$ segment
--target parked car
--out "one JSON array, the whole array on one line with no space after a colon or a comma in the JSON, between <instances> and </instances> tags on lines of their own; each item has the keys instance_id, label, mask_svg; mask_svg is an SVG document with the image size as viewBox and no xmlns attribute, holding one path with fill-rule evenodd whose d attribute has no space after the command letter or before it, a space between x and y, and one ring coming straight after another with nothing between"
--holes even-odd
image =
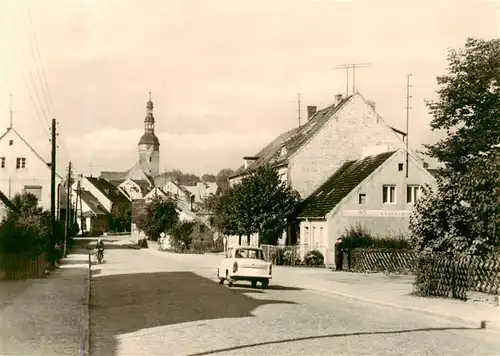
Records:
<instances>
[{"instance_id":1,"label":"parked car","mask_svg":"<svg viewBox=\"0 0 500 356\"><path fill-rule=\"evenodd\" d=\"M272 277L272 263L265 260L265 258L263 249L255 247L241 246L234 246L236 247L229 248L224 259L222 260L217 269L217 276L219 279L219 283L222 284L226 281L228 282L228 286L231 287L235 281L250 281L254 289L257 285L257 281L261 283L262 288L267 288Z\"/></svg>"}]
</instances>

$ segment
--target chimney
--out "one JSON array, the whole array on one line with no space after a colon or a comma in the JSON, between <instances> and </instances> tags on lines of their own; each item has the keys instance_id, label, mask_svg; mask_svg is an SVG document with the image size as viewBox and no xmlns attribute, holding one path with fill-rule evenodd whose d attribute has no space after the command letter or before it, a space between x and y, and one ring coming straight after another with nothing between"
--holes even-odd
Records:
<instances>
[{"instance_id":1,"label":"chimney","mask_svg":"<svg viewBox=\"0 0 500 356\"><path fill-rule=\"evenodd\" d=\"M335 97L335 105L341 104L340 103L342 100L342 94L336 94Z\"/></svg>"},{"instance_id":2,"label":"chimney","mask_svg":"<svg viewBox=\"0 0 500 356\"><path fill-rule=\"evenodd\" d=\"M312 118L311 117L315 114L317 110L317 106L307 106L307 110L308 120Z\"/></svg>"},{"instance_id":3,"label":"chimney","mask_svg":"<svg viewBox=\"0 0 500 356\"><path fill-rule=\"evenodd\" d=\"M245 156L244 158L243 156L244 164L244 169L247 169L251 163L258 159L258 157L254 156Z\"/></svg>"},{"instance_id":4,"label":"chimney","mask_svg":"<svg viewBox=\"0 0 500 356\"><path fill-rule=\"evenodd\" d=\"M367 99L367 103L374 109L372 110L376 110L376 103L374 101L368 100Z\"/></svg>"}]
</instances>

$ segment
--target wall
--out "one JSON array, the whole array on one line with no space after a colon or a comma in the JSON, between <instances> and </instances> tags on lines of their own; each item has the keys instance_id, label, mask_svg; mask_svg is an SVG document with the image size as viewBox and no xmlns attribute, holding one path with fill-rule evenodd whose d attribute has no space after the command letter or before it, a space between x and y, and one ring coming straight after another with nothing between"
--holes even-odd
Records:
<instances>
[{"instance_id":1,"label":"wall","mask_svg":"<svg viewBox=\"0 0 500 356\"><path fill-rule=\"evenodd\" d=\"M159 152L159 148L152 145L141 144L138 148L139 152L139 163L142 168L146 170L146 173L153 175L159 175L159 158L160 154Z\"/></svg>"},{"instance_id":2,"label":"wall","mask_svg":"<svg viewBox=\"0 0 500 356\"><path fill-rule=\"evenodd\" d=\"M130 198L131 196L131 200L137 199L141 199L143 197L142 194L140 186L128 178L127 180L123 182L118 186L122 189L127 193Z\"/></svg>"},{"instance_id":3,"label":"wall","mask_svg":"<svg viewBox=\"0 0 500 356\"><path fill-rule=\"evenodd\" d=\"M401 150L387 160L380 171L370 177L351 193L345 202L335 210L334 215L328 218L328 227L329 237L327 247L331 258L333 258L333 246L336 240L346 229L359 223L373 234L383 236L395 236L408 233L409 215L414 209L414 204L406 203L406 185L421 185L428 184L435 188L436 184L434 178L416 161L410 157L408 169L410 178L406 179L405 161L406 157L405 152ZM382 187L386 184L396 185L396 202L392 204L384 204L382 198ZM351 216L365 213L375 215L396 214L396 216ZM359 204L359 194L366 194L366 204ZM399 171L399 163L403 163L403 170Z\"/></svg>"},{"instance_id":4,"label":"wall","mask_svg":"<svg viewBox=\"0 0 500 356\"><path fill-rule=\"evenodd\" d=\"M18 193L22 194L25 186L41 186L41 196L38 203L45 209L50 209L50 192L51 172L50 167L37 156L19 137L14 131L9 130L0 141L0 157L5 157L5 168L0 168L0 189L7 197L12 198ZM22 169L16 169L16 158L21 157L26 158L26 168ZM62 182L60 178L56 175L56 186ZM9 140L13 141L13 145L9 145Z\"/></svg>"},{"instance_id":5,"label":"wall","mask_svg":"<svg viewBox=\"0 0 500 356\"><path fill-rule=\"evenodd\" d=\"M98 189L84 177L80 182L81 188L86 190L88 191L98 199L98 200L108 212L111 212L112 206L112 202ZM74 192L72 195L72 199L76 197L76 186L77 188L76 182L73 186Z\"/></svg>"},{"instance_id":6,"label":"wall","mask_svg":"<svg viewBox=\"0 0 500 356\"><path fill-rule=\"evenodd\" d=\"M300 226L300 240L298 241L299 247L299 253L302 260L307 252L313 250L317 250L321 252L327 261L329 251L328 248L328 225L326 221L312 221L301 221Z\"/></svg>"},{"instance_id":7,"label":"wall","mask_svg":"<svg viewBox=\"0 0 500 356\"><path fill-rule=\"evenodd\" d=\"M293 186L300 194L302 198L307 197L338 169L346 160L360 159L363 146L373 146L377 144L386 144L391 149L403 148L404 144L397 134L392 131L389 127L379 120L377 114L370 105L366 103L360 95L356 95L331 120L296 153L291 157L289 165L290 177Z\"/></svg>"}]
</instances>

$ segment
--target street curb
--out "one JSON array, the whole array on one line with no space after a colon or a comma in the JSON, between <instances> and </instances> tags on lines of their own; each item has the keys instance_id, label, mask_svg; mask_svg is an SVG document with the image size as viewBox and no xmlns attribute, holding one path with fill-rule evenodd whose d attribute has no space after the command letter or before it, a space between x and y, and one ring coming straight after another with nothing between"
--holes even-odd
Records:
<instances>
[{"instance_id":1,"label":"street curb","mask_svg":"<svg viewBox=\"0 0 500 356\"><path fill-rule=\"evenodd\" d=\"M348 294L336 292L329 290L309 286L305 286L306 289L315 290L347 299L355 300L363 302L396 309L418 313L432 316L451 321L456 321L464 323L483 329L489 329L500 330L500 326L499 324L489 320L475 320L430 310L422 308L403 306L395 303L383 302Z\"/></svg>"},{"instance_id":2,"label":"street curb","mask_svg":"<svg viewBox=\"0 0 500 356\"><path fill-rule=\"evenodd\" d=\"M80 345L80 356L88 356L90 348L90 307L91 285L91 265L92 267L90 252L88 256L89 260L86 278L84 280L84 299L85 297L84 306L84 311L82 317L82 325Z\"/></svg>"}]
</instances>

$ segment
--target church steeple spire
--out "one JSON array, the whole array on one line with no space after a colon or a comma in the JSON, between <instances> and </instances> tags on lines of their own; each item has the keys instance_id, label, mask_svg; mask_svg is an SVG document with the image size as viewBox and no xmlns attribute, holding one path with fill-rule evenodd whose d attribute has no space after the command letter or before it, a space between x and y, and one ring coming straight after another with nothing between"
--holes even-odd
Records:
<instances>
[{"instance_id":1,"label":"church steeple spire","mask_svg":"<svg viewBox=\"0 0 500 356\"><path fill-rule=\"evenodd\" d=\"M149 99L146 106L147 112L147 113L146 117L144 121L145 127L145 133L152 134L154 134L154 126L155 122L153 114L153 110L154 106L152 101L151 98L151 92L149 92Z\"/></svg>"}]
</instances>

